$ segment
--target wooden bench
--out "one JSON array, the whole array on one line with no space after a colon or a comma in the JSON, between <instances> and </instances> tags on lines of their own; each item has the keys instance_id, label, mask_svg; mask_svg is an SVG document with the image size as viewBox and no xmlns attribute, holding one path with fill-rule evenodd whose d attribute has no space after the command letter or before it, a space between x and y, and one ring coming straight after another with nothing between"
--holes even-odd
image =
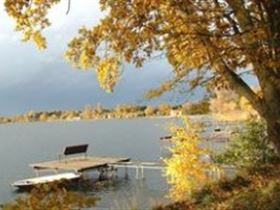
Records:
<instances>
[{"instance_id":1,"label":"wooden bench","mask_svg":"<svg viewBox=\"0 0 280 210\"><path fill-rule=\"evenodd\" d=\"M62 159L66 160L66 157L72 155L81 154L83 153L85 158L87 158L87 156L88 144L83 144L79 145L74 145L65 147L64 151L63 153L59 155L59 160L64 160Z\"/></svg>"}]
</instances>

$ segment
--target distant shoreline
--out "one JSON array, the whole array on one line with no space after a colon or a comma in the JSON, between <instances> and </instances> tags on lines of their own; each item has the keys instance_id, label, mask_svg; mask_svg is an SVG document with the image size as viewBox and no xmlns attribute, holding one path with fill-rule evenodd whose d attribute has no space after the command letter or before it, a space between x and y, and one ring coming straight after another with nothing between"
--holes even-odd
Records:
<instances>
[{"instance_id":1,"label":"distant shoreline","mask_svg":"<svg viewBox=\"0 0 280 210\"><path fill-rule=\"evenodd\" d=\"M152 118L162 118L160 119L176 117L184 115L188 115L205 114L209 113L209 104L204 102L202 103L192 104L188 104L188 106L180 105L172 106L168 104L162 104L158 106L147 106L125 105L119 105L111 109L105 108L99 104L95 107L88 105L81 111L59 111L39 112L35 112L31 111L27 113L19 115L8 117L0 117L0 124L17 123L42 122L58 122L62 121L69 122L87 120L92 120L90 121L99 120L122 119Z\"/></svg>"},{"instance_id":2,"label":"distant shoreline","mask_svg":"<svg viewBox=\"0 0 280 210\"><path fill-rule=\"evenodd\" d=\"M114 118L104 118L86 119L69 119L61 120L63 119L48 120L40 121L42 120L32 121L23 121L5 122L1 122L0 125L13 124L19 124L36 123L40 123L38 122L45 123L43 122L48 123L67 122L91 122L104 120L105 121L122 120L130 120L147 119L167 119L178 118L181 116L139 116L137 117L132 117Z\"/></svg>"}]
</instances>

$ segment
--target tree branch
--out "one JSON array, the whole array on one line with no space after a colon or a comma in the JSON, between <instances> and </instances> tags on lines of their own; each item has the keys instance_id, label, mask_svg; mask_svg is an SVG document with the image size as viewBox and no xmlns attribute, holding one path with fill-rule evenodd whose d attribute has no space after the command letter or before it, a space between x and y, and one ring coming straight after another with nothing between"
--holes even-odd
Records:
<instances>
[{"instance_id":1,"label":"tree branch","mask_svg":"<svg viewBox=\"0 0 280 210\"><path fill-rule=\"evenodd\" d=\"M226 78L239 94L243 96L248 99L254 108L262 115L263 115L265 111L263 108L263 103L260 97L258 97L243 79L236 73L229 68L225 61L221 59L223 66L224 75Z\"/></svg>"},{"instance_id":2,"label":"tree branch","mask_svg":"<svg viewBox=\"0 0 280 210\"><path fill-rule=\"evenodd\" d=\"M66 14L67 16L69 14L71 7L71 0L68 0L68 4Z\"/></svg>"}]
</instances>

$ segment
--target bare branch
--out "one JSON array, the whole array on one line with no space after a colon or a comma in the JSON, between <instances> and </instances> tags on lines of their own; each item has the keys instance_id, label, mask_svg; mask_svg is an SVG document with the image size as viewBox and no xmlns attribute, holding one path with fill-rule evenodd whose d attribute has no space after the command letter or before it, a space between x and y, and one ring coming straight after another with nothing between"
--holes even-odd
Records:
<instances>
[{"instance_id":1,"label":"bare branch","mask_svg":"<svg viewBox=\"0 0 280 210\"><path fill-rule=\"evenodd\" d=\"M69 14L71 7L71 0L68 0L68 4L66 14L67 16Z\"/></svg>"}]
</instances>

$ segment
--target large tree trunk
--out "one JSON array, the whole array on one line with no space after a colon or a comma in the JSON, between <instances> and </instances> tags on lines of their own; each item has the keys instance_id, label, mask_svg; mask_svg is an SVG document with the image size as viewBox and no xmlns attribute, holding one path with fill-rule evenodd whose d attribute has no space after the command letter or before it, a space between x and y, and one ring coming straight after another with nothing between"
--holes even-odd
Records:
<instances>
[{"instance_id":1,"label":"large tree trunk","mask_svg":"<svg viewBox=\"0 0 280 210\"><path fill-rule=\"evenodd\" d=\"M267 131L269 136L269 140L273 143L277 150L280 156L280 90L278 86L274 84L266 77L267 78L262 78L260 81L261 88L263 93L263 104L261 116L266 120L267 126Z\"/></svg>"},{"instance_id":2,"label":"large tree trunk","mask_svg":"<svg viewBox=\"0 0 280 210\"><path fill-rule=\"evenodd\" d=\"M263 96L261 97L254 93L250 87L233 71L232 71L224 64L224 75L233 87L237 92L239 94L247 98L255 109L256 109L261 117L264 118L267 124L267 131L270 142L272 142L280 156L280 87L276 83L271 80L271 74L270 70L262 69L262 71L258 71L259 74L257 74L261 90Z\"/></svg>"},{"instance_id":3,"label":"large tree trunk","mask_svg":"<svg viewBox=\"0 0 280 210\"><path fill-rule=\"evenodd\" d=\"M267 122L267 131L269 136L269 140L273 143L280 156L280 83L280 71L279 67L269 68L267 64L262 62L263 57L255 57L251 57L254 71L259 81L263 97L259 97L253 94L248 86L239 78L237 76L233 71L227 71L227 77L238 93L246 97L250 101L252 105ZM262 17L266 20L265 24L267 24L269 28L266 28L269 53L267 53L267 57L276 61L279 62L280 56L280 30L279 32L280 24L280 0L272 0L270 1L260 1L259 5L261 9L259 12L263 15ZM227 2L235 12L235 16L240 27L241 31L252 30L256 25L251 21L253 20L243 0L227 0ZM262 46L261 41L258 46ZM249 53L254 55L254 51ZM245 42L251 40L245 40Z\"/></svg>"},{"instance_id":4,"label":"large tree trunk","mask_svg":"<svg viewBox=\"0 0 280 210\"><path fill-rule=\"evenodd\" d=\"M268 119L270 118L266 119L267 125L267 130L269 138L270 141L272 142L276 149L279 155L280 155L280 125L279 121L280 120L276 121L273 119Z\"/></svg>"}]
</instances>

